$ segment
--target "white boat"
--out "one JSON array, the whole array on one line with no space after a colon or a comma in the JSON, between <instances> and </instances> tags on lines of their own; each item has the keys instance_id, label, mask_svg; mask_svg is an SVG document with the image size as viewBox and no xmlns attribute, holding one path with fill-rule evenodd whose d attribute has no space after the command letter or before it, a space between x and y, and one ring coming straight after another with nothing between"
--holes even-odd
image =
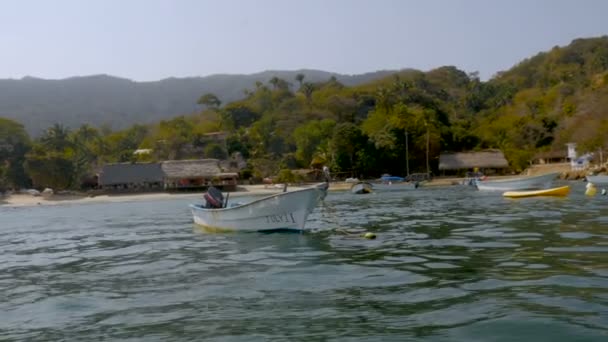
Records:
<instances>
[{"instance_id":1,"label":"white boat","mask_svg":"<svg viewBox=\"0 0 608 342\"><path fill-rule=\"evenodd\" d=\"M327 185L318 185L309 188L279 193L254 200L250 202L233 206L227 206L223 203L221 208L207 208L203 205L191 204L190 206L195 224L199 225L209 230L216 231L266 231L286 229L303 230L308 216L325 196L327 191Z\"/></svg>"},{"instance_id":2,"label":"white boat","mask_svg":"<svg viewBox=\"0 0 608 342\"><path fill-rule=\"evenodd\" d=\"M550 173L542 175L536 176L522 177L504 180L497 180L493 181L489 180L477 181L476 186L478 190L513 191L543 189L550 188L554 179L558 177L559 173Z\"/></svg>"},{"instance_id":3,"label":"white boat","mask_svg":"<svg viewBox=\"0 0 608 342\"><path fill-rule=\"evenodd\" d=\"M604 186L608 186L608 175L596 175L594 176L586 176L586 181L595 185Z\"/></svg>"}]
</instances>

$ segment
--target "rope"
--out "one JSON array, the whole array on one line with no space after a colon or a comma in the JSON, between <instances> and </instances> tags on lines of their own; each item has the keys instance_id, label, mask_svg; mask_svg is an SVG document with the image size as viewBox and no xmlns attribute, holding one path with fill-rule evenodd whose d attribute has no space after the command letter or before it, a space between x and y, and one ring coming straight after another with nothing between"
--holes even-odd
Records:
<instances>
[{"instance_id":1,"label":"rope","mask_svg":"<svg viewBox=\"0 0 608 342\"><path fill-rule=\"evenodd\" d=\"M331 224L335 226L334 231L350 237L363 237L371 239L375 239L375 234L371 233L353 233L346 230L347 228L341 226L336 219L338 215L335 215L336 211L334 207L330 205L323 199L321 202L323 204L322 207L327 209L323 211L328 213L327 217L328 217ZM371 234L373 235L366 235Z\"/></svg>"}]
</instances>

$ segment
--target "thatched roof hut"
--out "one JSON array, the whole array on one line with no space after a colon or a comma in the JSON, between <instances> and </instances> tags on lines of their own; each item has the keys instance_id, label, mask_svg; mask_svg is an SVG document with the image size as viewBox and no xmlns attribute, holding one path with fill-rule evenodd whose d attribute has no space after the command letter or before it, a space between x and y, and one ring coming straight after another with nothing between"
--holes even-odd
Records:
<instances>
[{"instance_id":1,"label":"thatched roof hut","mask_svg":"<svg viewBox=\"0 0 608 342\"><path fill-rule=\"evenodd\" d=\"M164 183L166 189L189 189L204 188L212 184L225 190L232 190L236 188L238 173L223 173L220 167L220 161L216 159L200 159L198 160L177 160L165 161L161 163L162 170L165 176Z\"/></svg>"},{"instance_id":2,"label":"thatched roof hut","mask_svg":"<svg viewBox=\"0 0 608 342\"><path fill-rule=\"evenodd\" d=\"M501 169L509 167L508 163L503 154L500 150L485 150L487 151L475 152L443 153L439 156L439 170L454 170L478 168L484 168Z\"/></svg>"},{"instance_id":3,"label":"thatched roof hut","mask_svg":"<svg viewBox=\"0 0 608 342\"><path fill-rule=\"evenodd\" d=\"M221 170L219 164L219 160L215 159L201 159L197 160L178 160L162 161L161 166L166 178L171 179L176 179L197 178L201 177L208 178L212 178L220 174Z\"/></svg>"}]
</instances>

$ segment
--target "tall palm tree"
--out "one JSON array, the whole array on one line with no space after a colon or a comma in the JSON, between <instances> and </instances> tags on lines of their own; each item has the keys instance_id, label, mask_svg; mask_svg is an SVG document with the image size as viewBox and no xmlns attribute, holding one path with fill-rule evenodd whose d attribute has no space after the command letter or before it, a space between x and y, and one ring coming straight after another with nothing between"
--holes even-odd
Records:
<instances>
[{"instance_id":1,"label":"tall palm tree","mask_svg":"<svg viewBox=\"0 0 608 342\"><path fill-rule=\"evenodd\" d=\"M389 114L392 110L393 100L393 96L392 92L388 89L387 88L379 87L376 92L376 106L379 108L383 109L385 113Z\"/></svg>"},{"instance_id":2,"label":"tall palm tree","mask_svg":"<svg viewBox=\"0 0 608 342\"><path fill-rule=\"evenodd\" d=\"M46 130L44 134L40 139L41 143L49 149L57 151L62 151L69 146L70 146L69 135L70 132L69 129L60 124L56 123Z\"/></svg>"},{"instance_id":3,"label":"tall palm tree","mask_svg":"<svg viewBox=\"0 0 608 342\"><path fill-rule=\"evenodd\" d=\"M299 84L300 88L302 88L303 81L305 77L306 76L302 73L298 73L295 77L295 79Z\"/></svg>"},{"instance_id":4,"label":"tall palm tree","mask_svg":"<svg viewBox=\"0 0 608 342\"><path fill-rule=\"evenodd\" d=\"M305 96L310 110L311 106L312 95L315 89L313 84L309 82L305 82L302 86L302 92Z\"/></svg>"},{"instance_id":5,"label":"tall palm tree","mask_svg":"<svg viewBox=\"0 0 608 342\"><path fill-rule=\"evenodd\" d=\"M276 90L278 86L279 82L280 82L278 77L275 76L273 77L269 80L269 83L273 85L273 89L275 89Z\"/></svg>"}]
</instances>

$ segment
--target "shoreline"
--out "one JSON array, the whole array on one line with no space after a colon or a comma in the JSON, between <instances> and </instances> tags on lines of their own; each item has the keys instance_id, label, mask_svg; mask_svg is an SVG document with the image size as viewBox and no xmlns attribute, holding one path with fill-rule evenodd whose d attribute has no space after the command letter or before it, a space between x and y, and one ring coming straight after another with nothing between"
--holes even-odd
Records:
<instances>
[{"instance_id":1,"label":"shoreline","mask_svg":"<svg viewBox=\"0 0 608 342\"><path fill-rule=\"evenodd\" d=\"M10 207L14 208L19 207L42 206L72 204L101 203L109 203L152 200L174 199L201 198L205 191L198 191L196 192L178 192L122 193L110 193L95 195L84 193L64 195L40 196L35 196L28 194L11 194L7 196L0 196L0 207ZM230 198L249 196L255 196L270 195L282 192L282 185L267 185L259 184L257 185L238 185L237 191L229 192ZM444 186L455 186L460 183L465 178L459 177L447 177L445 178L436 178L429 182L425 182L422 188L432 188ZM340 182L331 183L328 191L332 192L337 191L348 191L354 183ZM303 189L313 184L302 184L298 185L289 186L288 189ZM505 179L517 177L521 177L521 175L510 175L508 176L494 176L493 179Z\"/></svg>"},{"instance_id":2,"label":"shoreline","mask_svg":"<svg viewBox=\"0 0 608 342\"><path fill-rule=\"evenodd\" d=\"M152 200L175 199L202 198L204 191L196 192L175 192L171 193L165 192L133 193L109 193L92 196L86 193L65 195L35 196L28 194L11 194L7 196L0 196L0 207L19 207L42 206L72 204L101 203L109 203ZM259 185L241 185L237 187L237 191L229 192L230 198L250 196L272 195L283 191L282 187ZM289 186L288 189L304 189L307 185ZM341 188L336 188L331 191L344 190Z\"/></svg>"}]
</instances>

